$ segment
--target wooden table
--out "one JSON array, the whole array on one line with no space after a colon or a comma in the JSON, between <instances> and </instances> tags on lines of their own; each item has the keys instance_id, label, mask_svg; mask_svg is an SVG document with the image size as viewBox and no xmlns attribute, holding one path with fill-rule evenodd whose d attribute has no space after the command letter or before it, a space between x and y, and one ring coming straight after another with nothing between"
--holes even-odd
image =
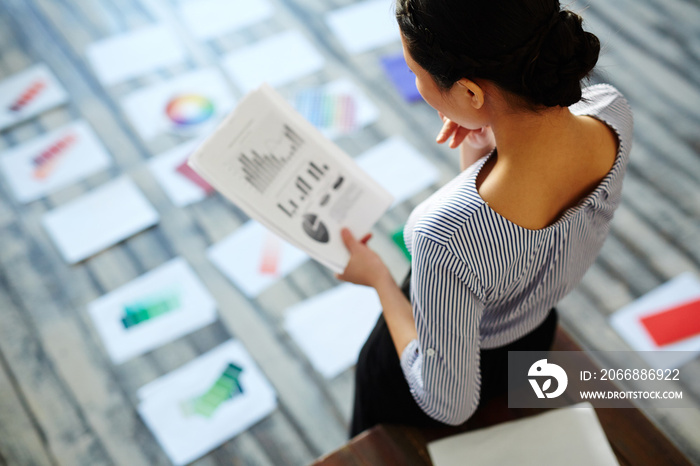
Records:
<instances>
[{"instance_id":1,"label":"wooden table","mask_svg":"<svg viewBox=\"0 0 700 466\"><path fill-rule=\"evenodd\" d=\"M360 434L339 449L317 460L314 466L353 466L357 465L428 466L433 464L428 454L427 444L433 440L484 427L541 413L544 409L511 409L507 407L507 396L492 400L462 426L440 429L423 429L394 425L379 425ZM626 409L596 408L596 413L617 458L621 465L691 465L689 461L639 409L632 407ZM583 351L560 327L554 342L553 351ZM582 370L595 370L596 365L582 353L580 362ZM563 395L573 403L573 398L567 395L579 391L574 380Z\"/></svg>"}]
</instances>

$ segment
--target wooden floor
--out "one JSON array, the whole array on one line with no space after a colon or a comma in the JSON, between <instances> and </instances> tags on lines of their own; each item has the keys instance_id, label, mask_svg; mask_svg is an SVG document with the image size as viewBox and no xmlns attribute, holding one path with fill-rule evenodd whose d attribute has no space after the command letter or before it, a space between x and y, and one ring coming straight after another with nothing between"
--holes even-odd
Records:
<instances>
[{"instance_id":1,"label":"wooden floor","mask_svg":"<svg viewBox=\"0 0 700 466\"><path fill-rule=\"evenodd\" d=\"M6 186L0 183L0 465L147 465L170 463L136 412L136 389L234 336L243 342L278 392L279 407L272 415L194 464L303 465L345 442L352 395L352 369L328 382L318 375L281 327L284 309L337 284L330 273L310 261L251 302L216 270L205 256L205 249L235 230L247 218L218 195L183 209L175 208L156 184L143 162L180 142L169 136L144 145L120 110L119 101L129 91L203 66L216 65L223 54L276 32L293 28L303 31L326 57L327 65L322 72L292 84L289 89L325 82L342 76L352 76L381 110L381 121L338 143L353 157L391 135L402 135L440 168L443 182L458 172L457 154L432 143L440 122L426 104L405 105L385 79L377 57L400 49L398 44L358 56L349 56L326 28L322 15L352 0L271 0L278 10L272 20L204 44L188 37L174 13L175 0L3 0L0 6L0 79L38 62L47 62L70 93L70 104L0 134L0 151L80 117L90 122L117 162L113 168L39 201L20 207L13 201ZM626 94L636 114L635 143L623 201L602 254L578 288L558 306L566 328L586 347L598 349L628 349L607 323L607 315L683 271L700 272L700 7L695 0L593 0L575 5L604 43L604 53L594 81L609 81ZM178 255L185 257L218 300L220 321L121 366L112 365L88 316L85 304ZM161 224L78 265L67 267L40 226L40 215L123 173L130 174L161 214ZM157 21L172 24L186 40L190 59L184 64L105 90L86 64L85 49L91 42ZM693 461L700 464L700 410L655 410L643 407ZM428 190L390 211L376 227L374 244L399 279L409 266L387 237L403 224L413 206L429 194ZM685 395L700 401L700 360L684 365Z\"/></svg>"}]
</instances>

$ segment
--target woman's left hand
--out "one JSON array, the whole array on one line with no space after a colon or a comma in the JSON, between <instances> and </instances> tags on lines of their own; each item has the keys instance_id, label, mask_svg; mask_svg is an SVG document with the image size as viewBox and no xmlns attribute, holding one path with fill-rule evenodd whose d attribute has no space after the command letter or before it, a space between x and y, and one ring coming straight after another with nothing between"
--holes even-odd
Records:
<instances>
[{"instance_id":1,"label":"woman's left hand","mask_svg":"<svg viewBox=\"0 0 700 466\"><path fill-rule=\"evenodd\" d=\"M371 233L364 236L361 240L357 240L347 228L343 228L341 232L343 241L350 254L350 259L347 266L342 274L336 274L337 279L365 286L375 287L382 280L391 274L380 257L365 244L371 237Z\"/></svg>"}]
</instances>

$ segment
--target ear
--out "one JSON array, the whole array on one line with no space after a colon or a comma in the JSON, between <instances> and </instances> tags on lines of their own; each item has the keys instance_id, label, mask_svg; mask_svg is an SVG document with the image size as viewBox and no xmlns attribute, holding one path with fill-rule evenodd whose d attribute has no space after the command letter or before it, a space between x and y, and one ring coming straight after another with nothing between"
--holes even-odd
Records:
<instances>
[{"instance_id":1,"label":"ear","mask_svg":"<svg viewBox=\"0 0 700 466\"><path fill-rule=\"evenodd\" d=\"M485 100L485 96L484 91L481 86L473 81L466 78L463 78L457 81L457 84L464 93L466 98L471 106L476 109L480 109L484 104Z\"/></svg>"}]
</instances>

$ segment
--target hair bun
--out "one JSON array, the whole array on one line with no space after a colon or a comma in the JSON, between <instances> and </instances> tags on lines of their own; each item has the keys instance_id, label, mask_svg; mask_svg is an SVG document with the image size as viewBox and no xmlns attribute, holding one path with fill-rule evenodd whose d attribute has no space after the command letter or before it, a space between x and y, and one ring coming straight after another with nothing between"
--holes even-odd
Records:
<instances>
[{"instance_id":1,"label":"hair bun","mask_svg":"<svg viewBox=\"0 0 700 466\"><path fill-rule=\"evenodd\" d=\"M527 60L523 75L523 87L533 102L542 104L546 106L569 106L581 100L581 80L588 76L597 62L600 50L600 43L597 37L593 34L583 30L581 16L567 10L561 10L559 14L559 21L554 21L548 31L543 33L541 45L534 51L534 56Z\"/></svg>"}]
</instances>

